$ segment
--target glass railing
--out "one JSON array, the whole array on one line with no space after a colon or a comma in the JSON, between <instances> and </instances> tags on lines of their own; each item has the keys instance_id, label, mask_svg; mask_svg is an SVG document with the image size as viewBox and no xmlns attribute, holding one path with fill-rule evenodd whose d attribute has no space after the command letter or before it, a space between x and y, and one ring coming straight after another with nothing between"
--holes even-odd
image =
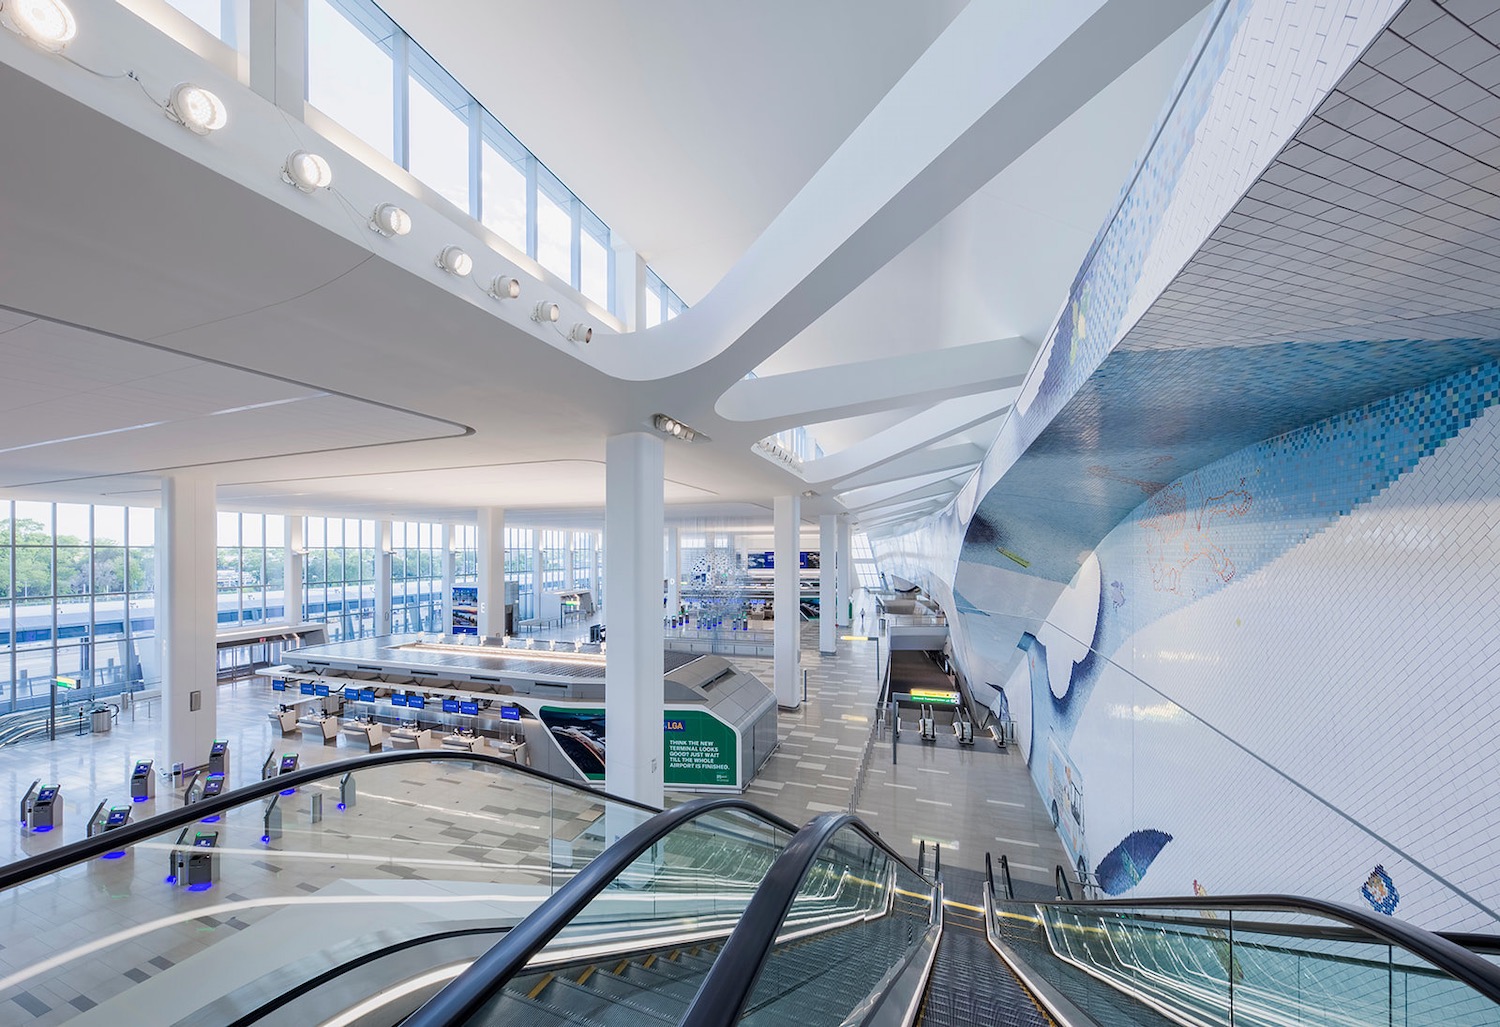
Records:
<instances>
[{"instance_id":1,"label":"glass railing","mask_svg":"<svg viewBox=\"0 0 1500 1027\"><path fill-rule=\"evenodd\" d=\"M862 1022L877 1009L890 1003L914 1013L941 930L941 889L893 853L859 821L846 815L828 814L817 818L801 831L770 873L681 1022L686 1027L717 1027L737 1023L820 1027Z\"/></svg>"},{"instance_id":2,"label":"glass railing","mask_svg":"<svg viewBox=\"0 0 1500 1027\"><path fill-rule=\"evenodd\" d=\"M411 751L376 755L297 771L88 839L0 870L0 919L7 941L0 955L0 1006L25 1008L43 1023L59 1023L84 1013L125 1023L248 1022L275 1008L289 1022L320 1023L344 1009L349 995L383 993L414 1008L591 862L606 847L606 839L629 832L656 812L489 756ZM412 959L412 948L431 945L431 951Z\"/></svg>"},{"instance_id":3,"label":"glass railing","mask_svg":"<svg viewBox=\"0 0 1500 1027\"><path fill-rule=\"evenodd\" d=\"M692 801L658 816L626 836L406 1022L407 1027L546 1023L552 1017L586 1013L591 1022L632 1023L646 1011L675 1018L685 1007L768 872L796 832L794 826L737 798L711 798Z\"/></svg>"},{"instance_id":4,"label":"glass railing","mask_svg":"<svg viewBox=\"0 0 1500 1027\"><path fill-rule=\"evenodd\" d=\"M1500 1023L1500 971L1492 961L1449 940L1404 923L1331 903L1280 896L1175 900L1025 903L988 896L990 937L1013 970L1035 991L1050 989L1095 1018L1133 1023L1176 1022L1247 1027L1387 1025L1391 1027L1475 1027Z\"/></svg>"}]
</instances>

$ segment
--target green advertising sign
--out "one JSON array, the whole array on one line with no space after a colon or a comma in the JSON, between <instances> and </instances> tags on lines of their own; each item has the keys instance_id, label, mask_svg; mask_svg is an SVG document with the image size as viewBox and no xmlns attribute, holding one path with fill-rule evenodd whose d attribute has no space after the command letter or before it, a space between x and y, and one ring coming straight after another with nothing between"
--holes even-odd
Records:
<instances>
[{"instance_id":1,"label":"green advertising sign","mask_svg":"<svg viewBox=\"0 0 1500 1027\"><path fill-rule=\"evenodd\" d=\"M738 785L737 740L734 729L703 710L667 710L664 715L665 784L670 785Z\"/></svg>"},{"instance_id":2,"label":"green advertising sign","mask_svg":"<svg viewBox=\"0 0 1500 1027\"><path fill-rule=\"evenodd\" d=\"M705 711L696 709L673 709L663 713L664 759L664 783L668 786L738 786L737 736L731 727ZM590 781L604 781L606 737L603 709L545 706L538 711L540 718L570 762Z\"/></svg>"}]
</instances>

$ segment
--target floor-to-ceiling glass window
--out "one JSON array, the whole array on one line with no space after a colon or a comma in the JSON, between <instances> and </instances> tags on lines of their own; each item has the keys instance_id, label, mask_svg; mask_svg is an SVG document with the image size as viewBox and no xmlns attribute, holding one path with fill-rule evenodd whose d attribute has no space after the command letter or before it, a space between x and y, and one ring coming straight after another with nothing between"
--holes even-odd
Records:
<instances>
[{"instance_id":1,"label":"floor-to-ceiling glass window","mask_svg":"<svg viewBox=\"0 0 1500 1027\"><path fill-rule=\"evenodd\" d=\"M442 595L443 555L441 549L442 529L440 524L424 522L395 522L392 526L392 629L393 633L445 632L449 629L442 622Z\"/></svg>"},{"instance_id":2,"label":"floor-to-ceiling glass window","mask_svg":"<svg viewBox=\"0 0 1500 1027\"><path fill-rule=\"evenodd\" d=\"M517 594L515 616L517 622L537 617L535 577L533 562L533 544L534 534L532 529L506 527L505 532L506 544L505 559L505 575L507 583L514 581L517 586Z\"/></svg>"},{"instance_id":3,"label":"floor-to-ceiling glass window","mask_svg":"<svg viewBox=\"0 0 1500 1027\"><path fill-rule=\"evenodd\" d=\"M593 532L574 531L572 540L573 548L573 579L570 586L577 589L590 589L594 557L595 537Z\"/></svg>"},{"instance_id":4,"label":"floor-to-ceiling glass window","mask_svg":"<svg viewBox=\"0 0 1500 1027\"><path fill-rule=\"evenodd\" d=\"M374 521L331 517L311 516L306 518L305 541L308 550L304 562L304 621L326 623L329 641L372 636L375 628L376 525Z\"/></svg>"},{"instance_id":5,"label":"floor-to-ceiling glass window","mask_svg":"<svg viewBox=\"0 0 1500 1027\"><path fill-rule=\"evenodd\" d=\"M880 575L873 551L867 535L862 532L852 532L851 537L852 563L856 587L872 590L881 588Z\"/></svg>"},{"instance_id":6,"label":"floor-to-ceiling glass window","mask_svg":"<svg viewBox=\"0 0 1500 1027\"><path fill-rule=\"evenodd\" d=\"M540 557L542 562L541 573L541 592L560 592L569 586L566 580L566 532L562 530L548 529L541 532L539 542Z\"/></svg>"},{"instance_id":7,"label":"floor-to-ceiling glass window","mask_svg":"<svg viewBox=\"0 0 1500 1027\"><path fill-rule=\"evenodd\" d=\"M154 615L155 511L150 509L0 500L0 708L14 709L46 705L54 678L81 694L107 695L160 682Z\"/></svg>"},{"instance_id":8,"label":"floor-to-ceiling glass window","mask_svg":"<svg viewBox=\"0 0 1500 1027\"><path fill-rule=\"evenodd\" d=\"M284 580L285 518L280 515L219 511L217 518L217 622L221 627L286 619Z\"/></svg>"},{"instance_id":9,"label":"floor-to-ceiling glass window","mask_svg":"<svg viewBox=\"0 0 1500 1027\"><path fill-rule=\"evenodd\" d=\"M454 560L454 584L472 585L478 581L478 561L477 528L473 525L455 525L452 529Z\"/></svg>"}]
</instances>

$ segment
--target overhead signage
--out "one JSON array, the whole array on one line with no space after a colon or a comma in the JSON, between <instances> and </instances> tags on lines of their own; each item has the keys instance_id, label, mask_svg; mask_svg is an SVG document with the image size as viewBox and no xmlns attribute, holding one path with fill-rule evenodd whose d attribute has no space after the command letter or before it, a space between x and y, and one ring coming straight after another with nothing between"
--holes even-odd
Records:
<instances>
[{"instance_id":1,"label":"overhead signage","mask_svg":"<svg viewBox=\"0 0 1500 1027\"><path fill-rule=\"evenodd\" d=\"M908 695L911 702L940 705L958 705L960 701L960 696L958 692L949 690L913 688Z\"/></svg>"}]
</instances>

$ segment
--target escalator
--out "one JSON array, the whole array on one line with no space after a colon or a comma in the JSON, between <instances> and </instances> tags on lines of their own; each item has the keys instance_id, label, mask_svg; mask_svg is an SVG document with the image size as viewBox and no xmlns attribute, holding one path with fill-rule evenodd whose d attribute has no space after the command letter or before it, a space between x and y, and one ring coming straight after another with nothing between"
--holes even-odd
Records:
<instances>
[{"instance_id":1,"label":"escalator","mask_svg":"<svg viewBox=\"0 0 1500 1027\"><path fill-rule=\"evenodd\" d=\"M660 812L498 760L465 753L411 751L376 755L294 772L0 869L0 921L10 925L0 972L0 1020L10 1023L18 1006L33 1024L316 1024L329 1027L647 1026L1003 1027L1153 1025L1500 1025L1500 972L1494 939L1439 936L1346 906L1283 896L1087 901L1018 898L1002 857L1000 879L909 864L854 816L826 813L799 829L735 797L703 798Z\"/></svg>"}]
</instances>

